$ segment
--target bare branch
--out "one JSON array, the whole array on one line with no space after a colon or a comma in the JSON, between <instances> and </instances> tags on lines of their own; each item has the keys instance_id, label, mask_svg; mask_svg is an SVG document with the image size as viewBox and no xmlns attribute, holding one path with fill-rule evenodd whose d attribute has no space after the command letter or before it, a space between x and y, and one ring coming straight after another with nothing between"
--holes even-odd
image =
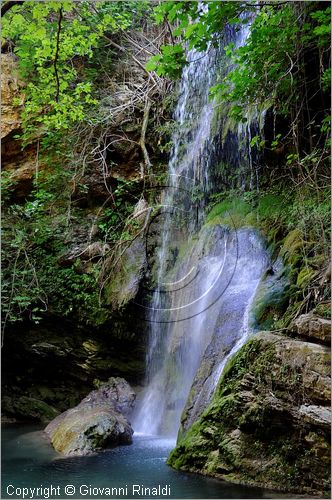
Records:
<instances>
[{"instance_id":1,"label":"bare branch","mask_svg":"<svg viewBox=\"0 0 332 500\"><path fill-rule=\"evenodd\" d=\"M104 38L105 38L108 40L109 44L113 46L122 52L130 55L130 56L143 71L151 78L153 82L157 85L157 82L149 71L147 71L143 64L131 53L126 50L126 49L122 47L105 35L104 34Z\"/></svg>"},{"instance_id":2,"label":"bare branch","mask_svg":"<svg viewBox=\"0 0 332 500\"><path fill-rule=\"evenodd\" d=\"M151 102L147 97L145 104L143 120L141 134L140 141L140 145L143 153L145 165L148 171L149 172L151 165L150 159L147 151L145 143L145 139L148 122L150 109L151 107Z\"/></svg>"}]
</instances>

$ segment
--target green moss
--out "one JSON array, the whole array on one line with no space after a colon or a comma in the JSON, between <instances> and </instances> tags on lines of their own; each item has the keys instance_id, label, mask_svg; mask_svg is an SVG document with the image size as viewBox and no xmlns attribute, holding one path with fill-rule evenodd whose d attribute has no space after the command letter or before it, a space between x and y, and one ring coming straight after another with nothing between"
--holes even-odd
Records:
<instances>
[{"instance_id":1,"label":"green moss","mask_svg":"<svg viewBox=\"0 0 332 500\"><path fill-rule=\"evenodd\" d=\"M278 272L277 274L270 277L266 277L259 285L252 305L251 312L255 326L259 327L259 329L268 330L273 329L276 323L283 315L288 304L288 292L289 294L288 280L288 276L283 276L282 272Z\"/></svg>"},{"instance_id":2,"label":"green moss","mask_svg":"<svg viewBox=\"0 0 332 500\"><path fill-rule=\"evenodd\" d=\"M331 307L330 303L320 303L322 304L318 304L314 310L314 314L315 313L324 318L331 319Z\"/></svg>"},{"instance_id":3,"label":"green moss","mask_svg":"<svg viewBox=\"0 0 332 500\"><path fill-rule=\"evenodd\" d=\"M46 423L50 421L58 415L59 413L55 408L49 405L45 402L39 399L33 397L23 396L14 399L4 396L2 406L3 411L10 415L21 418L28 421L31 420Z\"/></svg>"},{"instance_id":4,"label":"green moss","mask_svg":"<svg viewBox=\"0 0 332 500\"><path fill-rule=\"evenodd\" d=\"M260 197L258 204L257 210L259 215L261 219L266 219L280 214L284 209L285 200L283 195L272 193L268 193Z\"/></svg>"},{"instance_id":5,"label":"green moss","mask_svg":"<svg viewBox=\"0 0 332 500\"><path fill-rule=\"evenodd\" d=\"M309 285L310 282L314 279L318 272L309 267L305 267L304 269L303 267L297 276L297 280L296 283L298 287L303 288L304 288Z\"/></svg>"},{"instance_id":6,"label":"green moss","mask_svg":"<svg viewBox=\"0 0 332 500\"><path fill-rule=\"evenodd\" d=\"M255 338L252 338L240 349L236 355L231 357L226 364L221 378L218 384L217 393L219 395L225 395L234 390L235 386L239 380L248 370L248 366L257 356L259 352L260 347Z\"/></svg>"},{"instance_id":7,"label":"green moss","mask_svg":"<svg viewBox=\"0 0 332 500\"><path fill-rule=\"evenodd\" d=\"M227 199L215 205L208 214L206 219L208 224L222 224L228 225L231 227L239 228L246 224L245 220L251 210L250 205L241 198L235 198L233 199Z\"/></svg>"},{"instance_id":8,"label":"green moss","mask_svg":"<svg viewBox=\"0 0 332 500\"><path fill-rule=\"evenodd\" d=\"M294 229L288 233L286 237L283 242L280 252L281 255L287 263L294 264L298 255L303 249L304 243L302 230L298 229Z\"/></svg>"}]
</instances>

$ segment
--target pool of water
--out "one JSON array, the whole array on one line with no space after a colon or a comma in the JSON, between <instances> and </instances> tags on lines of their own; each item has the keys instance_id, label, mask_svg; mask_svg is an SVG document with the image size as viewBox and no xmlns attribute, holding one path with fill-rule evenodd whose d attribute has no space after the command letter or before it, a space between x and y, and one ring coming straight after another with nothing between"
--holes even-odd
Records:
<instances>
[{"instance_id":1,"label":"pool of water","mask_svg":"<svg viewBox=\"0 0 332 500\"><path fill-rule=\"evenodd\" d=\"M28 426L7 426L2 429L2 498L115 498L199 498L203 499L248 498L280 498L279 495L259 489L235 485L197 475L184 473L176 471L166 465L166 458L175 444L173 440L157 437L134 435L133 445L114 448L92 456L64 458L53 450L47 438L39 428Z\"/></svg>"}]
</instances>

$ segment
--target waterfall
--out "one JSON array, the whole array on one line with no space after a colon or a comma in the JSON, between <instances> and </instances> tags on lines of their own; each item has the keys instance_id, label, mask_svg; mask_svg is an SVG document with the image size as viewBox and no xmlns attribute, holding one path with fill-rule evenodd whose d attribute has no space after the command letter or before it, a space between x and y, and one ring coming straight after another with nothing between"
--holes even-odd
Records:
<instances>
[{"instance_id":1,"label":"waterfall","mask_svg":"<svg viewBox=\"0 0 332 500\"><path fill-rule=\"evenodd\" d=\"M179 96L174 118L177 125L172 138L173 145L170 157L167 187L164 191L160 206L163 221L159 225L161 240L155 260L157 264L157 284L148 308L150 329L147 357L146 388L139 402L133 425L136 432L147 434L176 436L180 425L181 415L186 406L186 419L192 421L208 402L227 358L243 343L250 333L250 306L261 278L269 262L264 244L254 230L203 225L205 203L212 188L209 174L216 159L216 152L221 146L220 133L213 132L213 122L215 118L215 103L209 99L209 89L219 75L228 69L218 67L224 48L214 49L209 47L204 54L191 50L188 54L189 64L184 68L179 90ZM237 45L243 43L247 34L247 27L245 32L226 31L225 45L234 39ZM239 131L236 143L230 147L238 149L243 135L248 134L248 127L245 132ZM245 159L250 159L250 168L252 176L252 159L250 150Z\"/></svg>"}]
</instances>

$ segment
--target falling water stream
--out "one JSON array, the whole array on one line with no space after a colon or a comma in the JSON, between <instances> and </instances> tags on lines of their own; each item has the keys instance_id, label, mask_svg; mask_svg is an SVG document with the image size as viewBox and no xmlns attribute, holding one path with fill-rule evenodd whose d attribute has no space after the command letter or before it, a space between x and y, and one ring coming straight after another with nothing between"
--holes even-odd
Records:
<instances>
[{"instance_id":1,"label":"falling water stream","mask_svg":"<svg viewBox=\"0 0 332 500\"><path fill-rule=\"evenodd\" d=\"M139 403L133 424L135 431L143 434L176 436L179 429L181 416L190 395L186 426L194 421L209 402L227 359L239 349L252 332L250 321L250 307L259 283L269 263L269 259L263 242L254 230L203 225L206 201L211 188L210 171L216 158L211 153L219 139L214 132L215 104L209 97L209 90L218 77L221 49L208 48L204 55L191 50L187 57L192 62L184 69L180 85L178 102L175 112L176 131L173 135L173 146L169 163L168 182L160 206L164 217L159 229L162 236L156 259L158 264L157 283L149 309L150 334L147 356L147 385ZM242 45L249 31L247 26L242 32L229 31L224 44L234 40L237 45ZM247 147L250 140L250 126L239 128L237 148L245 138ZM250 150L246 156L251 184L253 180L253 163Z\"/></svg>"},{"instance_id":2,"label":"falling water stream","mask_svg":"<svg viewBox=\"0 0 332 500\"><path fill-rule=\"evenodd\" d=\"M171 243L177 242L184 232L189 239L196 226L202 209L192 198L196 189L196 195L206 192L207 188L211 121L213 117L213 103L209 101L208 94L212 81L215 51L210 51L203 57L193 49L188 55L193 62L184 69L180 87L178 103L175 112L176 131L173 137L173 145L169 165L168 187L164 192L161 206L164 213L164 220L161 231L162 239L157 255L158 265L158 284L153 296L150 312L150 337L147 358L147 377L149 384L134 421L134 428L139 432L147 434L167 433L172 435L176 434L176 429L171 420L166 430L162 422L167 411L178 416L179 408L184 406L183 401L188 394L188 385L194 378L198 358L205 348L206 340L203 336L193 334L190 338L191 342L190 360L179 360L175 363L170 351L180 322L182 313L186 316L195 314L196 305L186 302L188 286L195 281L196 266L187 269L183 268L179 276L168 277L171 258ZM173 396L171 401L164 396L170 381L169 373L173 371L173 381L179 381L172 387ZM212 281L217 263L206 271L207 282ZM176 373L185 361L186 374ZM201 319L201 315L195 315L196 325Z\"/></svg>"}]
</instances>

